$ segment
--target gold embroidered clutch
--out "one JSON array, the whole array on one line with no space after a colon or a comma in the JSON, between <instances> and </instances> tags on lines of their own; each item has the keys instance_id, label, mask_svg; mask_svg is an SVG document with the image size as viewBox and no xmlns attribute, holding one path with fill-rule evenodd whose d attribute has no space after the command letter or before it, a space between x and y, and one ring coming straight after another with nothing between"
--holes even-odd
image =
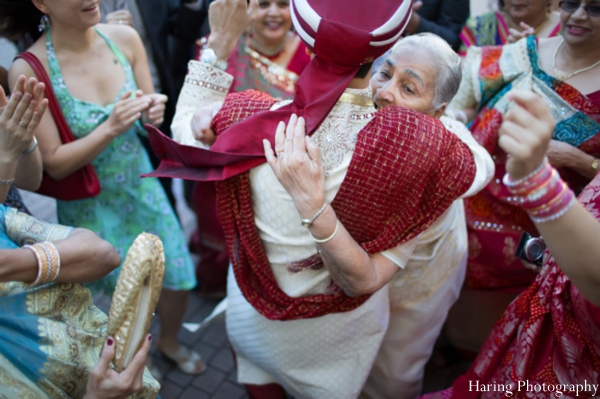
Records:
<instances>
[{"instance_id":1,"label":"gold embroidered clutch","mask_svg":"<svg viewBox=\"0 0 600 399\"><path fill-rule=\"evenodd\" d=\"M161 291L165 265L164 251L162 241L157 236L142 232L134 241L127 254L119 275L109 312L107 332L109 336L113 336L116 342L114 363L115 369L119 372L126 368L141 345L148 331L157 302Z\"/></svg>"}]
</instances>

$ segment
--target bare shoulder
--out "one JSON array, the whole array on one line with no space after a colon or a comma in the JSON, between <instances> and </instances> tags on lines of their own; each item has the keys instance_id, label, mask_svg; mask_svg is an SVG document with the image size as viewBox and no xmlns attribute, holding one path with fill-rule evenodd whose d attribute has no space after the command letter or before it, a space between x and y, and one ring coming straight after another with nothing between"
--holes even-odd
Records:
<instances>
[{"instance_id":1,"label":"bare shoulder","mask_svg":"<svg viewBox=\"0 0 600 399\"><path fill-rule=\"evenodd\" d=\"M127 57L131 62L134 58L134 54L143 46L139 35L135 29L126 25L104 24L99 24L95 27L110 39Z\"/></svg>"},{"instance_id":2,"label":"bare shoulder","mask_svg":"<svg viewBox=\"0 0 600 399\"><path fill-rule=\"evenodd\" d=\"M8 71L8 76L9 86L12 87L20 75L24 75L27 77L37 77L29 63L21 58L17 58L12 63ZM26 51L34 54L40 61L47 71L48 66L45 41L41 40L38 40L29 48Z\"/></svg>"}]
</instances>

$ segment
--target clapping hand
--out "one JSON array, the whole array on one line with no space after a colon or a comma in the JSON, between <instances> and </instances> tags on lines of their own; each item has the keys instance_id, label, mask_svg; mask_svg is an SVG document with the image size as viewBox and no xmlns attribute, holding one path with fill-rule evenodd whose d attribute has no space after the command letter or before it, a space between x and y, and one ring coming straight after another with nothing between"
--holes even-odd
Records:
<instances>
[{"instance_id":1,"label":"clapping hand","mask_svg":"<svg viewBox=\"0 0 600 399\"><path fill-rule=\"evenodd\" d=\"M11 97L7 100L4 90L0 87L0 153L4 156L14 159L18 158L22 153L34 147L34 133L40 122L41 118L47 107L47 101L44 97L44 84L39 82L34 78L26 79L26 76L20 75L15 84Z\"/></svg>"},{"instance_id":2,"label":"clapping hand","mask_svg":"<svg viewBox=\"0 0 600 399\"><path fill-rule=\"evenodd\" d=\"M520 23L521 30L516 29L512 28L509 28L509 34L507 38L507 42L509 43L513 43L525 37L527 37L534 34L535 31L533 27L530 26L524 22Z\"/></svg>"},{"instance_id":3,"label":"clapping hand","mask_svg":"<svg viewBox=\"0 0 600 399\"><path fill-rule=\"evenodd\" d=\"M166 95L157 93L142 95L142 97L146 97L149 101L148 108L144 111L142 116L144 123L148 123L154 125L152 126L157 126L161 125L164 119L165 105L169 98Z\"/></svg>"}]
</instances>

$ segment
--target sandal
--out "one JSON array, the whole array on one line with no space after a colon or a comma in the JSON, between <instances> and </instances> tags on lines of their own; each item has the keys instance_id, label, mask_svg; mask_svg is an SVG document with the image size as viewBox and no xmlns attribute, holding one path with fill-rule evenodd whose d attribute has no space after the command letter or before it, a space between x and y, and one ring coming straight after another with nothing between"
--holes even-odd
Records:
<instances>
[{"instance_id":1,"label":"sandal","mask_svg":"<svg viewBox=\"0 0 600 399\"><path fill-rule=\"evenodd\" d=\"M178 350L173 354L168 354L159 349L160 352L167 362L177 366L181 371L187 374L196 375L200 374L206 371L206 366L201 357L198 353L182 345L180 345Z\"/></svg>"}]
</instances>

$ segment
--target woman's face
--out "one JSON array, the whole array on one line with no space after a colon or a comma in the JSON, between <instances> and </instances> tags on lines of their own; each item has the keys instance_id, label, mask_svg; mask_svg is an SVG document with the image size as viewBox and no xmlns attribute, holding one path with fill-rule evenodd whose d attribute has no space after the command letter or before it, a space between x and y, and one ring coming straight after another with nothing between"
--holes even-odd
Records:
<instances>
[{"instance_id":1,"label":"woman's face","mask_svg":"<svg viewBox=\"0 0 600 399\"><path fill-rule=\"evenodd\" d=\"M268 46L276 46L281 44L290 30L292 26L289 4L289 0L258 0L258 6L256 12L255 19L252 25L254 36L259 43Z\"/></svg>"},{"instance_id":2,"label":"woman's face","mask_svg":"<svg viewBox=\"0 0 600 399\"><path fill-rule=\"evenodd\" d=\"M559 7L561 18L561 24L563 28L562 33L566 43L570 45L585 44L600 46L600 16L591 16L585 11L584 6L590 6L596 8L600 8L600 0L586 0L582 1L572 0L568 0L564 3L573 3L571 8L577 7L575 10L570 12Z\"/></svg>"},{"instance_id":3,"label":"woman's face","mask_svg":"<svg viewBox=\"0 0 600 399\"><path fill-rule=\"evenodd\" d=\"M95 0L33 0L35 6L50 17L53 24L60 23L72 26L90 27L100 23L100 18L99 1Z\"/></svg>"},{"instance_id":4,"label":"woman's face","mask_svg":"<svg viewBox=\"0 0 600 399\"><path fill-rule=\"evenodd\" d=\"M505 0L505 6L504 10L508 13L513 21L517 23L523 21L525 22L538 20L541 15L545 15L548 10L549 0Z\"/></svg>"}]
</instances>

